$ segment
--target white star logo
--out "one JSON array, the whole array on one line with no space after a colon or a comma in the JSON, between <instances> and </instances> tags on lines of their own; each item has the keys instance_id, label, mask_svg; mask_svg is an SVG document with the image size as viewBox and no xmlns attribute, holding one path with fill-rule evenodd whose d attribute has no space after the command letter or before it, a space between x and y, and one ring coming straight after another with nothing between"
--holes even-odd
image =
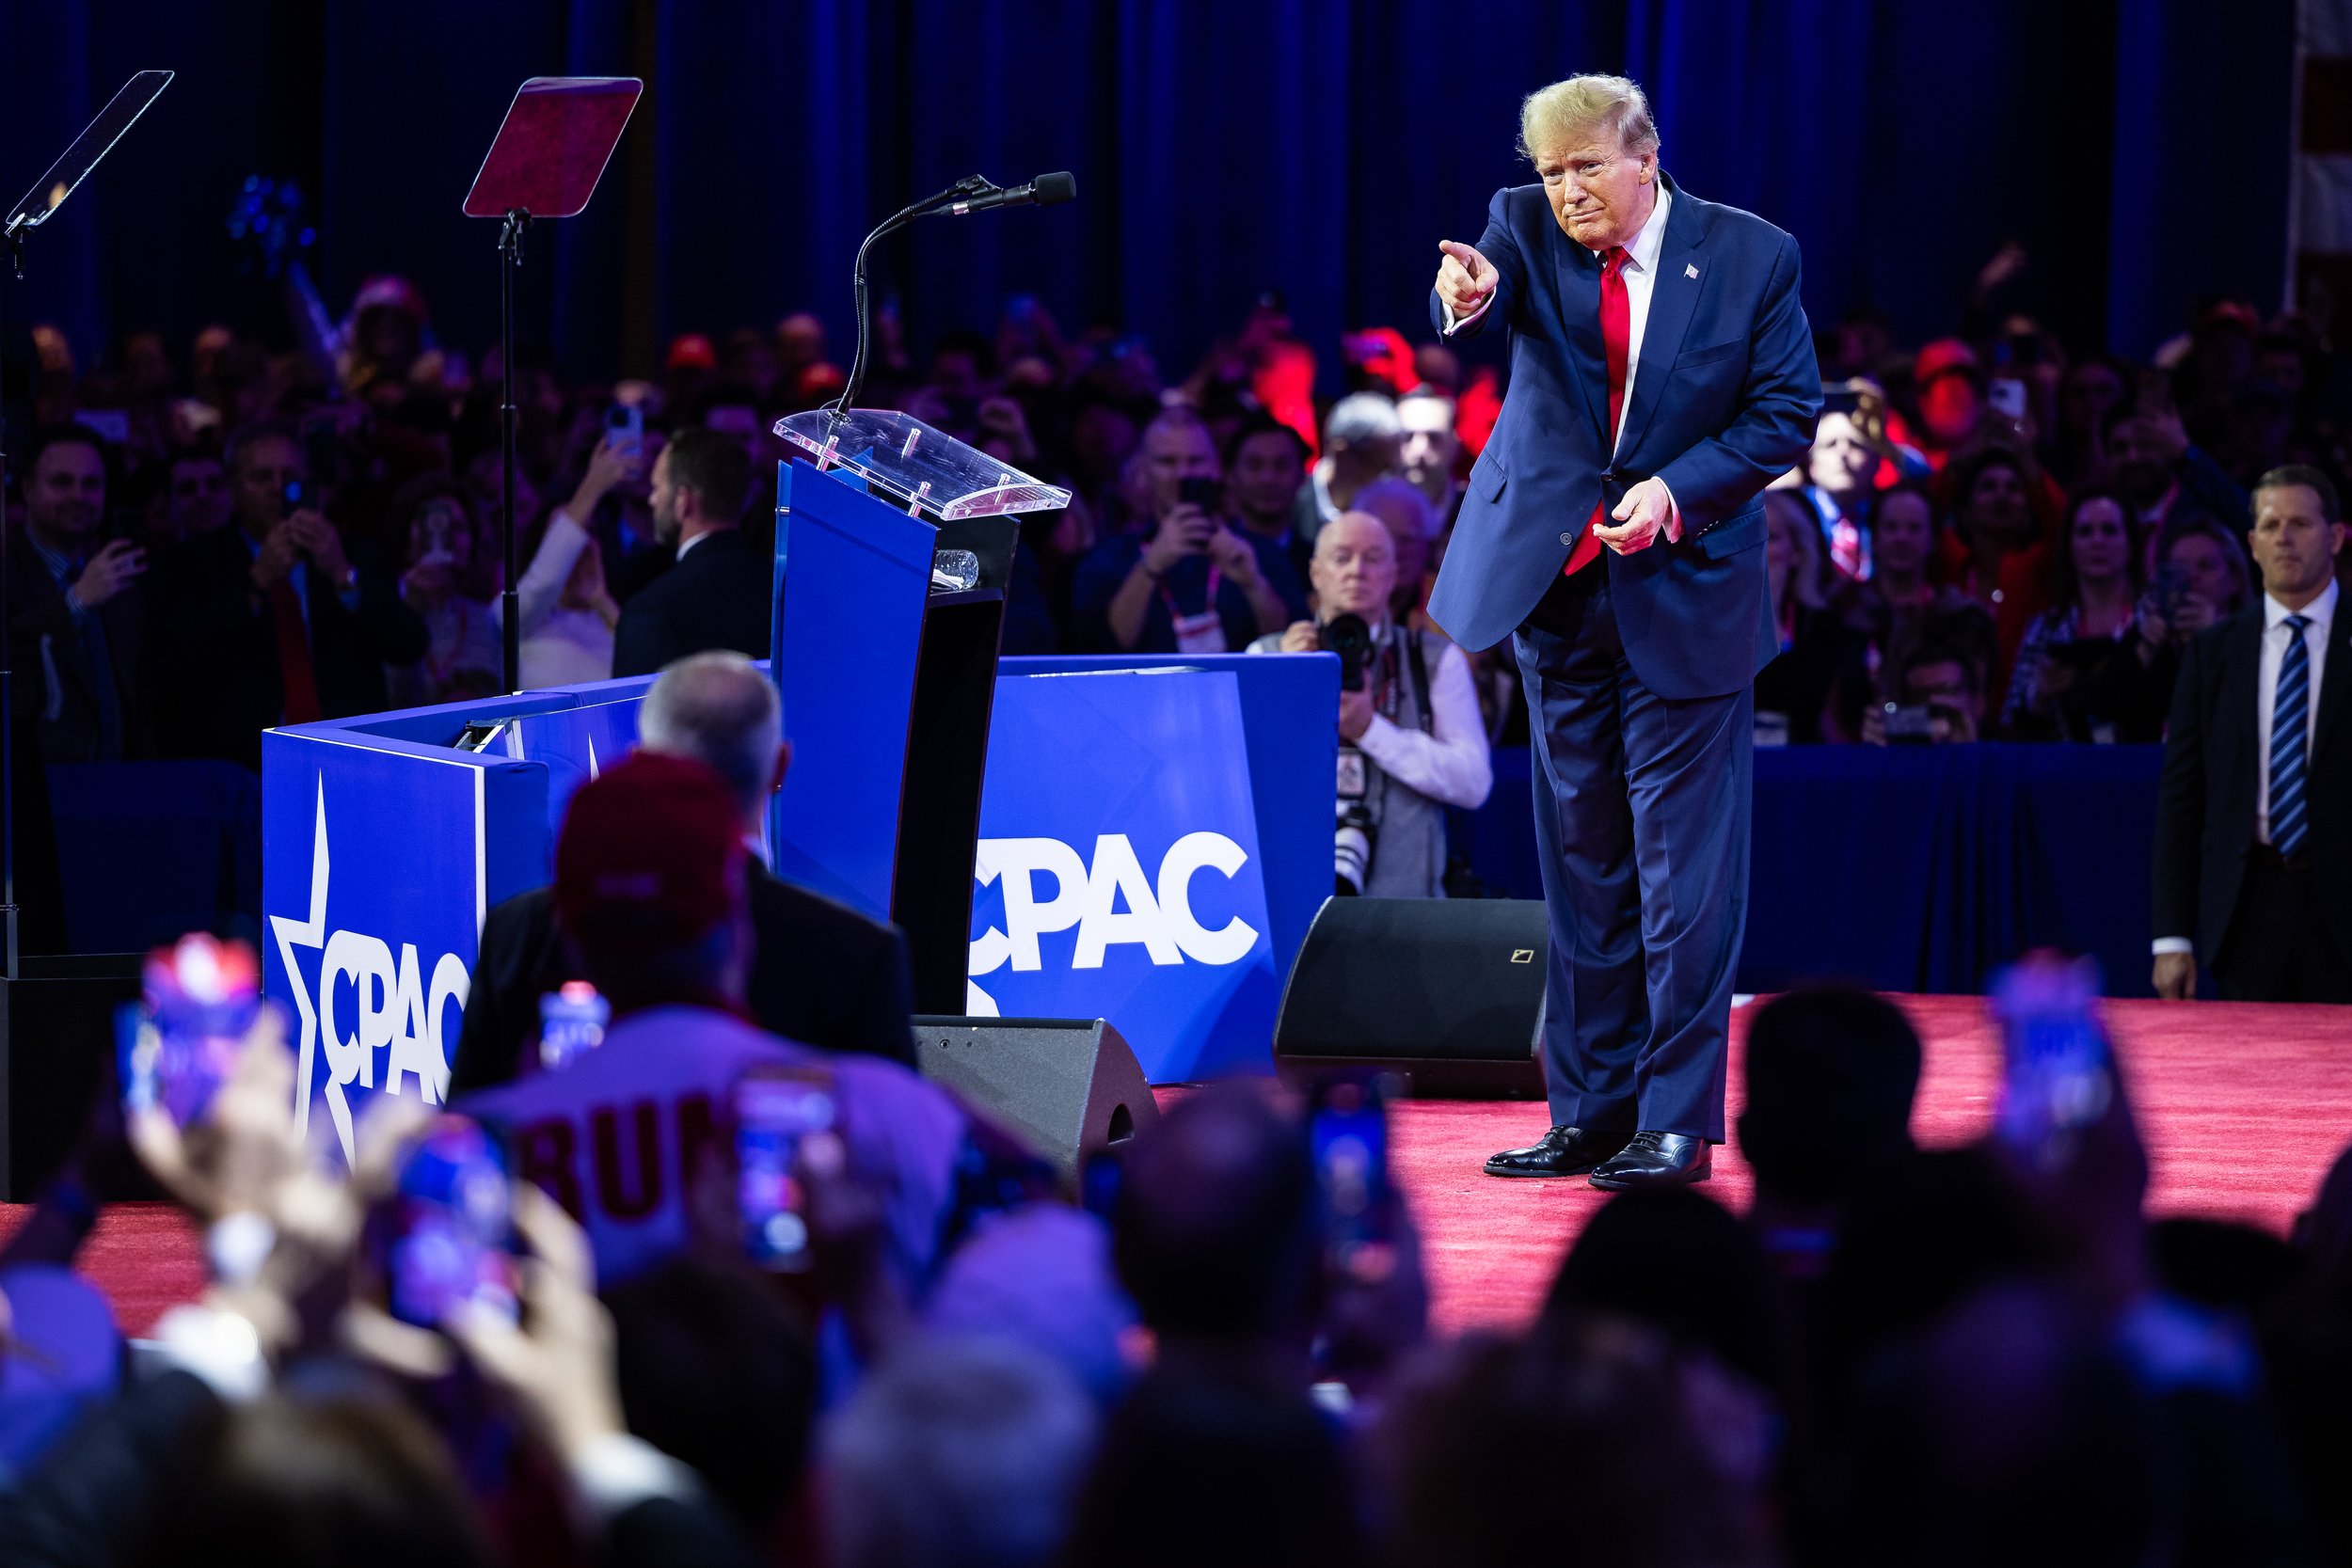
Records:
<instances>
[{"instance_id":1,"label":"white star logo","mask_svg":"<svg viewBox=\"0 0 2352 1568\"><path fill-rule=\"evenodd\" d=\"M301 969L294 958L294 948L324 949L330 866L323 776L318 784L308 918L299 921L283 916L269 917L299 1019L298 1074L294 1110L298 1133L306 1132L311 1094L311 1073L318 1031L317 1011ZM349 1112L337 1085L329 1085L331 1108L345 1148L351 1145Z\"/></svg>"},{"instance_id":2,"label":"white star logo","mask_svg":"<svg viewBox=\"0 0 2352 1568\"><path fill-rule=\"evenodd\" d=\"M318 786L308 918L269 917L300 1025L295 1111L297 1132L307 1133L317 1060L325 1061L324 1096L347 1164L355 1156L351 1088L378 1093L376 1066L383 1053L382 1092L398 1095L405 1076L413 1076L427 1105L445 1101L449 1072L441 1028L450 1004L462 1009L470 987L467 965L453 953L441 953L427 982L416 942L402 942L398 950L377 936L346 929L327 930L330 860L323 776ZM335 990L339 977L349 977L353 1010L347 1035L334 1017ZM316 953L319 976L314 990L296 957L297 948Z\"/></svg>"}]
</instances>

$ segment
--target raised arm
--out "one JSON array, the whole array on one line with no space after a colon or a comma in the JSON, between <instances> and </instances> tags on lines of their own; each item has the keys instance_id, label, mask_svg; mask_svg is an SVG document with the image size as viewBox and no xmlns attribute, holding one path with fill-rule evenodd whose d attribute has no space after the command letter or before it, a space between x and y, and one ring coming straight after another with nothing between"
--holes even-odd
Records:
<instances>
[{"instance_id":1,"label":"raised arm","mask_svg":"<svg viewBox=\"0 0 2352 1568\"><path fill-rule=\"evenodd\" d=\"M1441 260L1430 300L1433 326L1443 336L1475 336L1490 323L1508 325L1518 299L1524 296L1526 273L1523 258L1506 222L1507 188L1497 193L1490 203L1488 224L1475 247L1449 240L1439 242Z\"/></svg>"}]
</instances>

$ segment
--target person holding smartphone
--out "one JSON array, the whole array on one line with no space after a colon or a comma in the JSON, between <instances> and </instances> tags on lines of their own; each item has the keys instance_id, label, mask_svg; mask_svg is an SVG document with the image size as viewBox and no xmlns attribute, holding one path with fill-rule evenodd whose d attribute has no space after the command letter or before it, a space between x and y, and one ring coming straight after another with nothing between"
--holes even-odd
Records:
<instances>
[{"instance_id":1,"label":"person holding smartphone","mask_svg":"<svg viewBox=\"0 0 2352 1568\"><path fill-rule=\"evenodd\" d=\"M1147 532L1118 534L1099 544L1080 565L1073 585L1073 612L1083 641L1101 652L1201 655L1242 652L1259 635L1280 631L1290 621L1288 607L1267 581L1257 550L1221 518L1222 477L1208 427L1189 409L1170 408L1155 419L1143 434L1140 449L1152 515Z\"/></svg>"},{"instance_id":2,"label":"person holding smartphone","mask_svg":"<svg viewBox=\"0 0 2352 1568\"><path fill-rule=\"evenodd\" d=\"M755 1068L825 1083L825 1128L838 1135L850 1175L882 1194L883 1249L890 1276L909 1291L929 1276L957 1188L971 1122L947 1094L902 1065L869 1055L828 1053L767 1032L746 1009L754 935L741 800L715 768L679 756L642 751L609 768L572 796L556 850L555 901L558 927L586 978L612 1005L602 1043L564 1066L458 1099L457 1109L510 1136L516 1178L539 1186L582 1220L602 1285L651 1269L683 1250L695 1231L696 1196L711 1169L726 1169L725 1131L742 1118L738 1084Z\"/></svg>"},{"instance_id":3,"label":"person holding smartphone","mask_svg":"<svg viewBox=\"0 0 2352 1568\"><path fill-rule=\"evenodd\" d=\"M424 622L399 595L397 576L364 541L346 541L324 512L302 439L290 425L260 421L232 436L227 452L235 525L188 540L158 573L156 640L169 655L151 667L170 673L171 689L155 693L167 750L174 754L225 757L259 770L261 731L276 725L382 711L389 705L384 670L425 657L431 639Z\"/></svg>"},{"instance_id":4,"label":"person holding smartphone","mask_svg":"<svg viewBox=\"0 0 2352 1568\"><path fill-rule=\"evenodd\" d=\"M128 539L105 539L108 472L102 440L84 425L57 426L36 436L24 469L25 541L33 560L9 579L10 633L18 687L18 713L37 719L41 761L51 764L119 761L151 750L151 716L140 665L146 602L141 588L148 552Z\"/></svg>"}]
</instances>

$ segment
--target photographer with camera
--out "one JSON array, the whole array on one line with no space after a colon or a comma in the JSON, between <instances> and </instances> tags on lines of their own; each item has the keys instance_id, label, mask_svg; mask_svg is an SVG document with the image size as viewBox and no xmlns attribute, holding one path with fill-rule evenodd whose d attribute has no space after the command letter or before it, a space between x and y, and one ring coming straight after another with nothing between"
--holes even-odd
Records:
<instances>
[{"instance_id":1,"label":"photographer with camera","mask_svg":"<svg viewBox=\"0 0 2352 1568\"><path fill-rule=\"evenodd\" d=\"M1979 713L1981 705L1982 675L1979 667L1963 648L1930 641L1915 648L1903 661L1890 699L1865 711L1861 722L1861 739L1867 744L1971 744L1979 739Z\"/></svg>"},{"instance_id":2,"label":"photographer with camera","mask_svg":"<svg viewBox=\"0 0 2352 1568\"><path fill-rule=\"evenodd\" d=\"M1368 514L1349 511L1327 522L1317 535L1310 571L1319 616L1252 642L1250 652L1332 652L1342 660L1343 677L1338 711L1337 891L1345 895L1442 897L1446 854L1444 809L1474 809L1486 801L1492 781L1488 744L1467 657L1438 633L1398 626L1389 613L1398 574L1394 543L1386 525Z\"/></svg>"},{"instance_id":3,"label":"photographer with camera","mask_svg":"<svg viewBox=\"0 0 2352 1568\"><path fill-rule=\"evenodd\" d=\"M1189 409L1171 406L1152 421L1141 437L1141 460L1152 515L1149 531L1124 532L1103 540L1080 564L1073 587L1073 617L1089 651L1207 655L1237 651L1261 633L1277 632L1289 617L1279 594L1267 581L1256 548L1219 516L1225 490L1210 429Z\"/></svg>"}]
</instances>

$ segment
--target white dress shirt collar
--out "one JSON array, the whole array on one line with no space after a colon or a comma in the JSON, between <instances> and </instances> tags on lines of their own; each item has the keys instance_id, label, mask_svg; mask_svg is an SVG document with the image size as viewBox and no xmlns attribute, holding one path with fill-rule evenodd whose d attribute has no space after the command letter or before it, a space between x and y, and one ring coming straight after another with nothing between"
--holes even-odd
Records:
<instances>
[{"instance_id":1,"label":"white dress shirt collar","mask_svg":"<svg viewBox=\"0 0 2352 1568\"><path fill-rule=\"evenodd\" d=\"M2331 627L2333 615L2340 596L2339 581L2331 578L2317 597L2298 611L2290 610L2274 597L2265 594L2264 602L2265 633L2277 629L2290 614L2299 614L2308 618L2325 640Z\"/></svg>"},{"instance_id":2,"label":"white dress shirt collar","mask_svg":"<svg viewBox=\"0 0 2352 1568\"><path fill-rule=\"evenodd\" d=\"M1673 197L1661 180L1658 183L1653 209L1641 229L1627 246L1629 266L1646 274L1654 274L1663 244L1667 214Z\"/></svg>"}]
</instances>

